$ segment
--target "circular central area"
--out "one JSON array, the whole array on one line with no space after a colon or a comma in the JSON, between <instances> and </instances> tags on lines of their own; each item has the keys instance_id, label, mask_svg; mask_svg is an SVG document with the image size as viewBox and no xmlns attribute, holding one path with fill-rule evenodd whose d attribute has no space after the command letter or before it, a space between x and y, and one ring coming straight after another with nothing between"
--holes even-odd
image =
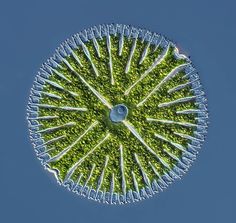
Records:
<instances>
[{"instance_id":1,"label":"circular central area","mask_svg":"<svg viewBox=\"0 0 236 223\"><path fill-rule=\"evenodd\" d=\"M119 104L115 106L111 109L110 114L110 118L112 122L119 122L123 121L126 117L128 113L128 109L125 105L121 104Z\"/></svg>"}]
</instances>

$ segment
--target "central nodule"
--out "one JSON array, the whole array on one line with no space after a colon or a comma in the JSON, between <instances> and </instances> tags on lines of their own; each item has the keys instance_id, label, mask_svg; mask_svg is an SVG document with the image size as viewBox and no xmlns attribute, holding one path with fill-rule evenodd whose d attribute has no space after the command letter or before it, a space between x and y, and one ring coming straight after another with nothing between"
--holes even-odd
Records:
<instances>
[{"instance_id":1,"label":"central nodule","mask_svg":"<svg viewBox=\"0 0 236 223\"><path fill-rule=\"evenodd\" d=\"M128 109L125 105L121 104L117 104L119 105L116 105L111 109L110 114L110 118L112 122L119 122L123 121L126 117L128 113Z\"/></svg>"}]
</instances>

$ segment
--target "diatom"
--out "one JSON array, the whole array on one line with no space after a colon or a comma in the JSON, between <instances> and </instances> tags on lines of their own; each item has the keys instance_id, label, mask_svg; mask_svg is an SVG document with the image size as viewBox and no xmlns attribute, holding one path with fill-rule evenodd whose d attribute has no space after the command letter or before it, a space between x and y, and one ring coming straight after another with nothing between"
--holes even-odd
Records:
<instances>
[{"instance_id":1,"label":"diatom","mask_svg":"<svg viewBox=\"0 0 236 223\"><path fill-rule=\"evenodd\" d=\"M96 26L76 34L64 42L56 51L55 55L49 59L42 66L36 77L31 90L27 111L27 119L29 124L30 136L35 151L45 168L54 174L58 183L66 187L72 192L100 202L112 204L124 204L141 200L151 197L164 189L175 180L180 178L188 169L196 158L207 133L208 114L205 94L200 83L199 76L189 58L179 52L175 44L159 34L131 26L116 24Z\"/></svg>"}]
</instances>

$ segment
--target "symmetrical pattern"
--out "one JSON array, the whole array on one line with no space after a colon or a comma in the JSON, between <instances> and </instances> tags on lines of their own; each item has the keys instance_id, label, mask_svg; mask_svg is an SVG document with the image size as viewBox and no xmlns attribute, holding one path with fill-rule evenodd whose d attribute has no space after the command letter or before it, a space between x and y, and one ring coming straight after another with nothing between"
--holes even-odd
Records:
<instances>
[{"instance_id":1,"label":"symmetrical pattern","mask_svg":"<svg viewBox=\"0 0 236 223\"><path fill-rule=\"evenodd\" d=\"M71 38L65 41L56 51L55 55L42 65L33 85L29 101L27 118L29 123L30 136L37 155L46 169L54 173L58 182L72 191L76 193L98 201L114 204L122 204L141 200L161 191L176 179L180 178L187 170L195 159L207 132L207 122L208 116L205 97L197 74L189 58L179 53L176 46L161 35L137 28L118 24L96 26L76 34Z\"/></svg>"}]
</instances>

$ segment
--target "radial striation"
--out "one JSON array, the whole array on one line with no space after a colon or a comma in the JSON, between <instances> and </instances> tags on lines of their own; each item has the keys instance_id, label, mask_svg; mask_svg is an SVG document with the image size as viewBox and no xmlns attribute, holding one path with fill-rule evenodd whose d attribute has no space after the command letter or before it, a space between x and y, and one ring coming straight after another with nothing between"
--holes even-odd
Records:
<instances>
[{"instance_id":1,"label":"radial striation","mask_svg":"<svg viewBox=\"0 0 236 223\"><path fill-rule=\"evenodd\" d=\"M161 35L133 27L119 24L110 24L91 28L77 34L66 41L56 50L56 54L43 65L38 74L32 88L27 111L31 139L38 157L46 168L55 175L58 182L77 194L102 202L112 204L123 204L141 200L152 196L165 188L176 179L180 178L190 167L203 143L207 130L208 115L205 96L200 83L199 78L189 58L179 53L176 46Z\"/></svg>"}]
</instances>

